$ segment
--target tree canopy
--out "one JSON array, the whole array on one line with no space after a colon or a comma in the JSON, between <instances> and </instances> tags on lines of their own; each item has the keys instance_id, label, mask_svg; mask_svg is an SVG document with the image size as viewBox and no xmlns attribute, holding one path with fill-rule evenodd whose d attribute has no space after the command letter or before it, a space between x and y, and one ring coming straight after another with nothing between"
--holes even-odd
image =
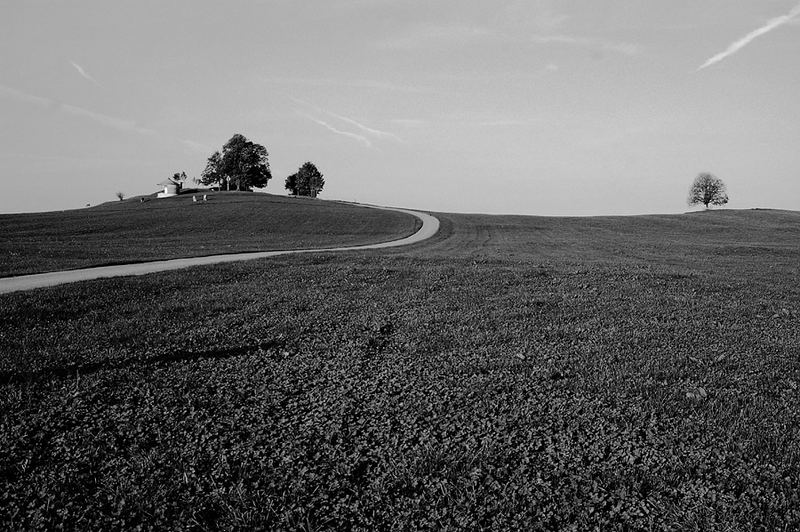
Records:
<instances>
[{"instance_id":1,"label":"tree canopy","mask_svg":"<svg viewBox=\"0 0 800 532\"><path fill-rule=\"evenodd\" d=\"M204 185L217 185L223 188L223 184L225 181L225 176L222 170L222 157L220 151L215 151L207 160L206 166L197 182Z\"/></svg>"},{"instance_id":2,"label":"tree canopy","mask_svg":"<svg viewBox=\"0 0 800 532\"><path fill-rule=\"evenodd\" d=\"M287 177L285 183L285 188L294 195L303 196L316 197L322 190L325 183L323 175L312 162L306 162L300 167L296 173Z\"/></svg>"},{"instance_id":3,"label":"tree canopy","mask_svg":"<svg viewBox=\"0 0 800 532\"><path fill-rule=\"evenodd\" d=\"M719 206L728 203L728 197L725 184L721 179L709 173L700 173L695 179L690 189L687 202L690 206L695 205L702 204L707 208L711 205L715 205Z\"/></svg>"},{"instance_id":4,"label":"tree canopy","mask_svg":"<svg viewBox=\"0 0 800 532\"><path fill-rule=\"evenodd\" d=\"M271 177L271 173L268 160L268 153L265 147L249 140L241 134L234 134L222 148L222 152L216 151L208 158L206 167L197 182L204 185L218 185L220 189L231 188L238 190L249 190L266 187Z\"/></svg>"}]
</instances>

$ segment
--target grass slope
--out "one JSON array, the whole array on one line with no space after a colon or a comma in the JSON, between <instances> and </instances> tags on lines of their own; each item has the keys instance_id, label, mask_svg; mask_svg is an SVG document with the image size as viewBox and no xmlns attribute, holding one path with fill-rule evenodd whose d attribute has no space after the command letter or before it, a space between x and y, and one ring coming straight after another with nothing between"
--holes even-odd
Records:
<instances>
[{"instance_id":1,"label":"grass slope","mask_svg":"<svg viewBox=\"0 0 800 532\"><path fill-rule=\"evenodd\" d=\"M790 530L800 528L800 291L800 212L722 211L678 216L573 219L440 214L442 233L412 248L338 255L296 256L123 279L110 279L0 296L0 521L5 528L129 528L142 523L156 528L413 529Z\"/></svg>"},{"instance_id":2,"label":"grass slope","mask_svg":"<svg viewBox=\"0 0 800 532\"><path fill-rule=\"evenodd\" d=\"M5 276L121 263L239 252L368 244L401 238L412 234L418 227L417 219L401 213L382 211L333 202L253 193L224 192L208 194L209 201L193 203L191 194L141 203L138 197L86 209L43 213L0 215L0 276Z\"/></svg>"}]
</instances>

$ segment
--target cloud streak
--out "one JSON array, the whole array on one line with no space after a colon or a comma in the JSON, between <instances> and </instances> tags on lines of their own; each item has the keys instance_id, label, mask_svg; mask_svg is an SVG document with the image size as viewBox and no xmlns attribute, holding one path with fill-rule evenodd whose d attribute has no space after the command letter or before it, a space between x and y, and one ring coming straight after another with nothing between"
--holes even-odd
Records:
<instances>
[{"instance_id":1,"label":"cloud streak","mask_svg":"<svg viewBox=\"0 0 800 532\"><path fill-rule=\"evenodd\" d=\"M612 52L628 56L634 56L641 53L641 48L638 44L625 42L610 41L569 35L556 34L554 35L534 35L530 37L531 42L539 44L560 44L577 46L581 46L598 49L602 51Z\"/></svg>"},{"instance_id":2,"label":"cloud streak","mask_svg":"<svg viewBox=\"0 0 800 532\"><path fill-rule=\"evenodd\" d=\"M16 100L43 108L51 107L58 105L54 101L50 99L29 94L7 86L0 85L0 96L5 96Z\"/></svg>"},{"instance_id":3,"label":"cloud streak","mask_svg":"<svg viewBox=\"0 0 800 532\"><path fill-rule=\"evenodd\" d=\"M789 13L771 19L765 24L729 45L725 50L711 57L698 67L696 71L699 71L721 61L734 54L746 46L755 39L785 24L790 22L800 14L800 4L798 4Z\"/></svg>"},{"instance_id":4,"label":"cloud streak","mask_svg":"<svg viewBox=\"0 0 800 532\"><path fill-rule=\"evenodd\" d=\"M379 47L392 50L407 51L421 49L426 49L434 45L460 46L478 40L493 37L493 32L486 28L477 26L424 24L412 28L401 35L385 39L380 43Z\"/></svg>"},{"instance_id":5,"label":"cloud streak","mask_svg":"<svg viewBox=\"0 0 800 532\"><path fill-rule=\"evenodd\" d=\"M313 104L297 98L289 96L290 100L299 105L312 109L318 113L327 115L340 121L358 128L365 135L362 135L338 129L324 121L315 118L310 115L298 111L298 114L319 124L338 134L348 136L357 140L368 147L373 146L368 137L379 139L391 139L399 142L403 142L401 138L392 133L367 126L354 119L323 109Z\"/></svg>"},{"instance_id":6,"label":"cloud streak","mask_svg":"<svg viewBox=\"0 0 800 532\"><path fill-rule=\"evenodd\" d=\"M368 127L360 123L353 119L331 112L325 111L328 114L340 120L355 126L365 133L379 138L389 138L401 142L403 141L395 134Z\"/></svg>"},{"instance_id":7,"label":"cloud streak","mask_svg":"<svg viewBox=\"0 0 800 532\"><path fill-rule=\"evenodd\" d=\"M371 141L367 138L361 135L354 133L337 129L326 122L313 117L304 113L298 112L299 115L321 126L338 135L353 139L368 148L372 147Z\"/></svg>"},{"instance_id":8,"label":"cloud streak","mask_svg":"<svg viewBox=\"0 0 800 532\"><path fill-rule=\"evenodd\" d=\"M164 140L176 141L195 151L202 152L212 151L211 148L190 140L176 138L146 127L139 125L136 121L112 116L81 107L61 102L50 98L32 95L27 93L4 85L0 85L0 95L44 109L51 109L74 116L87 119L100 125L124 132L148 136Z\"/></svg>"},{"instance_id":9,"label":"cloud streak","mask_svg":"<svg viewBox=\"0 0 800 532\"><path fill-rule=\"evenodd\" d=\"M81 76L95 85L102 88L101 84L93 77L86 72L84 68L80 65L73 61L69 61L70 63L77 71Z\"/></svg>"},{"instance_id":10,"label":"cloud streak","mask_svg":"<svg viewBox=\"0 0 800 532\"><path fill-rule=\"evenodd\" d=\"M553 44L587 48L629 56L634 56L641 53L641 46L635 43L611 41L603 39L556 33L530 33L524 34L520 32L510 33L481 26L447 26L423 25L412 28L402 35L382 41L378 46L382 48L403 51L427 49L433 46L447 46L451 47L484 42L513 43Z\"/></svg>"},{"instance_id":11,"label":"cloud streak","mask_svg":"<svg viewBox=\"0 0 800 532\"><path fill-rule=\"evenodd\" d=\"M135 121L116 117L93 111L80 107L68 104L60 103L58 108L64 112L72 115L87 118L99 124L125 132L133 132L143 135L158 136L158 133L154 130L137 125Z\"/></svg>"},{"instance_id":12,"label":"cloud streak","mask_svg":"<svg viewBox=\"0 0 800 532\"><path fill-rule=\"evenodd\" d=\"M309 86L330 88L333 87L342 87L382 91L401 92L417 94L430 93L437 92L433 89L425 86L405 85L385 81L368 79L346 79L324 78L316 78L281 76L266 76L261 79L266 83Z\"/></svg>"}]
</instances>

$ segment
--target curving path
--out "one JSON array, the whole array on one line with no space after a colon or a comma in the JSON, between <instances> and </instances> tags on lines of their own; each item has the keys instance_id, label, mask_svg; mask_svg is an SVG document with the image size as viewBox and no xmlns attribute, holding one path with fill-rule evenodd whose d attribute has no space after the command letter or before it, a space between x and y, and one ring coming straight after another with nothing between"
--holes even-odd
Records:
<instances>
[{"instance_id":1,"label":"curving path","mask_svg":"<svg viewBox=\"0 0 800 532\"><path fill-rule=\"evenodd\" d=\"M439 219L425 213L409 210L360 204L365 207L394 211L409 214L422 220L422 227L415 233L403 239L380 243L356 246L272 251L226 254L117 265L35 274L4 278L0 278L0 294L52 286L80 281L120 276L141 275L157 272L180 269L193 266L214 264L271 257L288 254L323 252L334 252L379 249L409 245L428 239L437 233L439 228Z\"/></svg>"}]
</instances>

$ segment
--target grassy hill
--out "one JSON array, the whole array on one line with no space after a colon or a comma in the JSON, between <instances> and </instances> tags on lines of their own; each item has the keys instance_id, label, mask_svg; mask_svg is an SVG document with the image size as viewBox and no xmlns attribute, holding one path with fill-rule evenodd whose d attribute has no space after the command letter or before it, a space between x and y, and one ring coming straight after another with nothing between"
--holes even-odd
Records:
<instances>
[{"instance_id":1,"label":"grassy hill","mask_svg":"<svg viewBox=\"0 0 800 532\"><path fill-rule=\"evenodd\" d=\"M113 202L87 209L27 214L0 215L0 276L15 275L120 263L239 252L368 244L407 236L416 230L419 222L411 216L334 202L254 193L226 192L208 194L208 202L193 202L191 194L157 200L147 196L145 203L137 197L121 202Z\"/></svg>"},{"instance_id":2,"label":"grassy hill","mask_svg":"<svg viewBox=\"0 0 800 532\"><path fill-rule=\"evenodd\" d=\"M132 527L143 522L156 527L303 529L468 529L791 530L800 528L800 213L784 211L716 211L673 216L558 218L441 214L442 231L430 240L406 249L285 257L137 277L101 280L0 296L0 471L0 520L6 528Z\"/></svg>"}]
</instances>

